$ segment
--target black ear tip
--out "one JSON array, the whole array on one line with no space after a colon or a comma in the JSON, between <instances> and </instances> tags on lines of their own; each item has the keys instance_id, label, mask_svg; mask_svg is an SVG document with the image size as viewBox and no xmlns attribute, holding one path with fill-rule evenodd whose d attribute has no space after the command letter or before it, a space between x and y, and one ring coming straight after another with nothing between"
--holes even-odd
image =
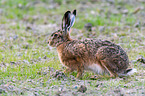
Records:
<instances>
[{"instance_id":1,"label":"black ear tip","mask_svg":"<svg viewBox=\"0 0 145 96\"><path fill-rule=\"evenodd\" d=\"M76 17L76 9L75 10L74 8L73 13Z\"/></svg>"},{"instance_id":2,"label":"black ear tip","mask_svg":"<svg viewBox=\"0 0 145 96\"><path fill-rule=\"evenodd\" d=\"M66 11L65 14L67 14L72 13L70 11Z\"/></svg>"}]
</instances>

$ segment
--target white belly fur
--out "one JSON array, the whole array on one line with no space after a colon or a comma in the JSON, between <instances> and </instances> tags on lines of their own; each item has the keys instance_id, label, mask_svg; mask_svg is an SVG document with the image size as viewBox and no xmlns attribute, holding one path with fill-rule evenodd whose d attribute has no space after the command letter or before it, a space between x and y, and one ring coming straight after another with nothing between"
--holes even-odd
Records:
<instances>
[{"instance_id":1,"label":"white belly fur","mask_svg":"<svg viewBox=\"0 0 145 96\"><path fill-rule=\"evenodd\" d=\"M89 65L87 68L87 70L93 71L93 72L102 74L103 72L104 74L104 70L101 68L102 67L97 64L91 64L93 65Z\"/></svg>"}]
</instances>

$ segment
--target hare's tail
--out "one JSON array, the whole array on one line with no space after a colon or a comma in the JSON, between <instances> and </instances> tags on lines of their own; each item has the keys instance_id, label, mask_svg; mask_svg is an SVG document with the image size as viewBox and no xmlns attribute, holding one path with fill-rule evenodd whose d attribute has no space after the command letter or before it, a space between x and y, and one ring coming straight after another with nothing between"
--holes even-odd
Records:
<instances>
[{"instance_id":1,"label":"hare's tail","mask_svg":"<svg viewBox=\"0 0 145 96\"><path fill-rule=\"evenodd\" d=\"M133 68L131 69L127 69L126 72L127 75L132 75L137 72L137 69Z\"/></svg>"},{"instance_id":2,"label":"hare's tail","mask_svg":"<svg viewBox=\"0 0 145 96\"><path fill-rule=\"evenodd\" d=\"M123 73L119 73L118 75L119 77L130 76L137 72L137 69L133 68L132 69L128 69Z\"/></svg>"}]
</instances>

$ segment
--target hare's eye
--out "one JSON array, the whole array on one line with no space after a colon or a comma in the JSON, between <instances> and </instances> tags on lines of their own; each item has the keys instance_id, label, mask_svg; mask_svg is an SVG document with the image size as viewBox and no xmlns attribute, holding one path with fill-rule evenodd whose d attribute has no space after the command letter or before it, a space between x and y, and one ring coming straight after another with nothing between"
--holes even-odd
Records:
<instances>
[{"instance_id":1,"label":"hare's eye","mask_svg":"<svg viewBox=\"0 0 145 96\"><path fill-rule=\"evenodd\" d=\"M55 37L59 36L57 35L59 34L54 34Z\"/></svg>"}]
</instances>

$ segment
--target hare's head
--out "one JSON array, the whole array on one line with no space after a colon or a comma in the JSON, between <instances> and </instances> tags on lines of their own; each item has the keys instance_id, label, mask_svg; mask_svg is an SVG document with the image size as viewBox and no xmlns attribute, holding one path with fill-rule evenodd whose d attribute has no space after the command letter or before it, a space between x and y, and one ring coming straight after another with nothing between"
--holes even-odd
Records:
<instances>
[{"instance_id":1,"label":"hare's head","mask_svg":"<svg viewBox=\"0 0 145 96\"><path fill-rule=\"evenodd\" d=\"M75 21L76 11L75 9L72 13L69 11L66 12L63 17L62 22L62 26L61 30L59 30L55 32L52 33L48 41L49 45L53 47L57 47L59 45L63 43L71 40L70 36L69 35L70 28L72 27Z\"/></svg>"}]
</instances>

